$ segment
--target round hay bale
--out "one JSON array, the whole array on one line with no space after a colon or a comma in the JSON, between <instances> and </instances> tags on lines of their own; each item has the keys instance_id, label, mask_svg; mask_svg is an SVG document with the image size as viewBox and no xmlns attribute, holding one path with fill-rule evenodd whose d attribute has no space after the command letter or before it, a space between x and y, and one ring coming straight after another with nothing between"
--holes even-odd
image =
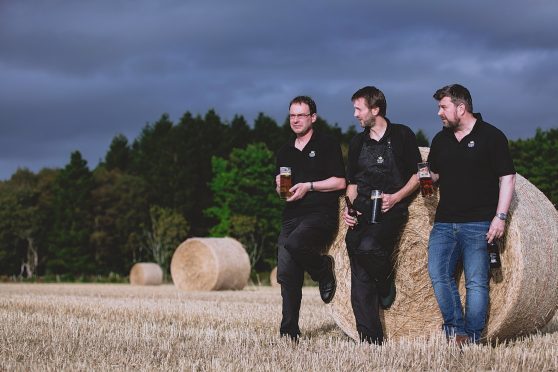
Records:
<instances>
[{"instance_id":1,"label":"round hay bale","mask_svg":"<svg viewBox=\"0 0 558 372\"><path fill-rule=\"evenodd\" d=\"M171 262L171 275L174 283L179 289L186 290L242 290L248 282L251 268L249 257L241 243L234 239L228 238L191 238L180 244L174 253Z\"/></svg>"},{"instance_id":2,"label":"round hay bale","mask_svg":"<svg viewBox=\"0 0 558 372\"><path fill-rule=\"evenodd\" d=\"M277 267L274 267L270 273L270 283L271 287L280 287L280 285L277 280Z\"/></svg>"},{"instance_id":3,"label":"round hay bale","mask_svg":"<svg viewBox=\"0 0 558 372\"><path fill-rule=\"evenodd\" d=\"M558 212L544 194L522 176L516 175L516 184L501 250L502 268L501 279L490 279L490 305L485 335L490 339L506 339L534 332L544 326L554 315L558 302ZM428 240L439 196L437 190L434 196L427 198L417 195L409 206L409 219L401 235L396 251L396 275L397 297L391 308L381 313L386 335L393 339L424 336L440 330L443 322L433 291L427 268ZM358 341L355 321L350 301L350 267L344 239L347 227L342 220L340 207L340 222L338 234L329 251L336 261L337 293L330 306L334 320L347 335ZM464 276L460 273L460 291L463 304L465 300ZM430 148L420 148L423 159L427 157ZM344 208L344 201L339 204Z\"/></svg>"},{"instance_id":4,"label":"round hay bale","mask_svg":"<svg viewBox=\"0 0 558 372\"><path fill-rule=\"evenodd\" d=\"M137 263L132 266L130 273L130 281L131 285L158 285L162 284L163 278L163 272L161 268L158 264L154 263L143 262L141 263Z\"/></svg>"}]
</instances>

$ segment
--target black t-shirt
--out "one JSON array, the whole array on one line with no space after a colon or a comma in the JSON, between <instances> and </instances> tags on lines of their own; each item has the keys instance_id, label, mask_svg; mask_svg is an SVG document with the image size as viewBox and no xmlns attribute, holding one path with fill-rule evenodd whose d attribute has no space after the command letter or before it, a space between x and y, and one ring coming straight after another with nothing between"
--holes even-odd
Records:
<instances>
[{"instance_id":1,"label":"black t-shirt","mask_svg":"<svg viewBox=\"0 0 558 372\"><path fill-rule=\"evenodd\" d=\"M386 118L387 128L382 138L378 142L369 137L369 128L358 134L351 141L349 147L349 160L347 170L348 183L357 185L358 198L356 208L362 211L367 208L360 202L362 198L369 199L369 190L378 189L391 194L401 189L418 170L417 163L422 161L414 133L407 125L392 123ZM407 197L398 205L405 208L409 203L411 197ZM376 165L371 163L381 162L379 170L370 169ZM389 164L392 160L392 156L395 164Z\"/></svg>"},{"instance_id":2,"label":"black t-shirt","mask_svg":"<svg viewBox=\"0 0 558 372\"><path fill-rule=\"evenodd\" d=\"M499 177L516 173L509 150L507 138L500 130L490 124L483 121L477 115L477 121L470 133L458 142L451 128L443 128L433 139L428 159L432 171L440 175L439 181L440 199L436 213L435 222L441 222L458 223L484 221L490 221L495 215L499 197Z\"/></svg>"},{"instance_id":3,"label":"black t-shirt","mask_svg":"<svg viewBox=\"0 0 558 372\"><path fill-rule=\"evenodd\" d=\"M276 166L278 175L280 167L291 167L293 185L298 183L322 181L331 177L345 178L345 172L341 149L338 141L334 138L320 133L314 130L311 139L301 151L295 148L295 141L294 137L280 148L277 154ZM315 212L323 212L336 215L338 211L338 198L342 191L327 192L309 191L302 199L285 203L283 214L284 218L296 217Z\"/></svg>"}]
</instances>

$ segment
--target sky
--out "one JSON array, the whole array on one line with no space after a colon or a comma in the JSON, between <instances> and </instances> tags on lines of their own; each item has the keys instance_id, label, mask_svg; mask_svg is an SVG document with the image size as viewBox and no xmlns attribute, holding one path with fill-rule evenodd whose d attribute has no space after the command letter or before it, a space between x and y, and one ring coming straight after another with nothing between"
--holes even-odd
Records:
<instances>
[{"instance_id":1,"label":"sky","mask_svg":"<svg viewBox=\"0 0 558 372\"><path fill-rule=\"evenodd\" d=\"M442 128L432 94L445 84L460 83L471 91L475 111L500 129L512 140L533 137L537 127L546 130L558 126L558 0L465 1L277 0L151 0L50 0L0 0L0 180L8 179L20 167L36 172L45 167L63 168L69 161L71 152L79 150L92 170L104 157L115 134L124 134L131 143L146 125L155 122L166 112L176 124L185 112L203 115L211 108L227 123L236 115L243 115L251 126L260 111L282 124L288 112L288 102L297 95L310 95L316 100L319 115L331 124L337 123L342 129L355 124L350 96L359 88L373 84L385 93L388 106L387 116L392 121L409 125L415 131L422 129L430 139Z\"/></svg>"}]
</instances>

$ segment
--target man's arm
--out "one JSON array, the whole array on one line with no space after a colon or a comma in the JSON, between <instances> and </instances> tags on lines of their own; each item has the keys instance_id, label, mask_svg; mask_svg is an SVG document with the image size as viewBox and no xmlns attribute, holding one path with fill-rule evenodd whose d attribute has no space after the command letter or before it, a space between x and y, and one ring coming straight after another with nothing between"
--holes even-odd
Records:
<instances>
[{"instance_id":1,"label":"man's arm","mask_svg":"<svg viewBox=\"0 0 558 372\"><path fill-rule=\"evenodd\" d=\"M419 185L418 176L414 173L409 179L405 186L395 193L393 194L383 194L382 212L386 212L402 200L413 193L417 189Z\"/></svg>"},{"instance_id":2,"label":"man's arm","mask_svg":"<svg viewBox=\"0 0 558 372\"><path fill-rule=\"evenodd\" d=\"M328 192L340 190L344 189L346 187L346 183L345 178L337 177L330 177L321 181L307 182L299 183L293 186L290 190L294 194L289 198L285 200L288 202L298 200L303 198L312 188L314 192Z\"/></svg>"},{"instance_id":3,"label":"man's arm","mask_svg":"<svg viewBox=\"0 0 558 372\"><path fill-rule=\"evenodd\" d=\"M496 212L499 213L508 213L512 198L515 185L515 174L510 174L499 178L500 182L499 195L498 204ZM504 233L505 227L505 220L502 220L496 216L495 216L491 222L489 230L486 235L488 242L492 242L494 239L502 237Z\"/></svg>"}]
</instances>

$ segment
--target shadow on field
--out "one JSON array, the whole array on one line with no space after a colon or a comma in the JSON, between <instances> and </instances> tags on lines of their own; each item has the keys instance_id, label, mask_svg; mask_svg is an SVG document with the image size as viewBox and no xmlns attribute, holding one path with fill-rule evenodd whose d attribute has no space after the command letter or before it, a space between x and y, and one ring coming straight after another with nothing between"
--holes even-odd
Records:
<instances>
[{"instance_id":1,"label":"shadow on field","mask_svg":"<svg viewBox=\"0 0 558 372\"><path fill-rule=\"evenodd\" d=\"M342 333L338 327L335 323L329 323L316 328L305 331L304 333L306 333L307 337L312 338L317 338L327 336L336 336Z\"/></svg>"}]
</instances>

